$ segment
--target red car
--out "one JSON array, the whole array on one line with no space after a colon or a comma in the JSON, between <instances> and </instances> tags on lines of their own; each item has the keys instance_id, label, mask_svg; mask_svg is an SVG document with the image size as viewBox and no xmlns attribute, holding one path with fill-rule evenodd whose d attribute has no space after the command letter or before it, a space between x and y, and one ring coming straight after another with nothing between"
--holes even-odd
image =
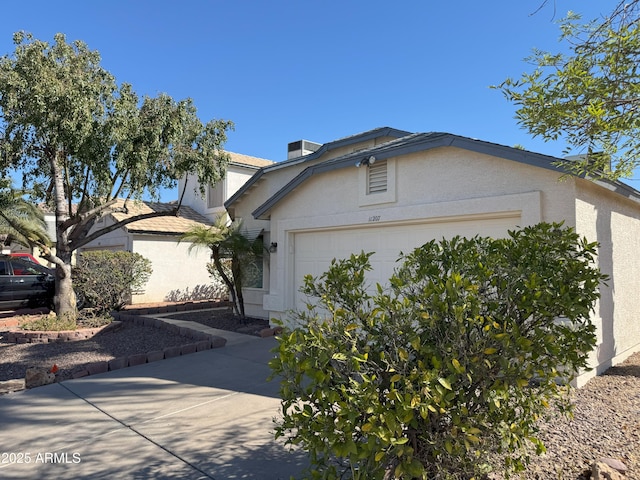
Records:
<instances>
[{"instance_id":1,"label":"red car","mask_svg":"<svg viewBox=\"0 0 640 480\"><path fill-rule=\"evenodd\" d=\"M22 253L11 253L10 256L13 257L22 258L22 259L30 261L34 263L39 264L39 263L35 257L34 257L29 253L24 253L20 252Z\"/></svg>"}]
</instances>

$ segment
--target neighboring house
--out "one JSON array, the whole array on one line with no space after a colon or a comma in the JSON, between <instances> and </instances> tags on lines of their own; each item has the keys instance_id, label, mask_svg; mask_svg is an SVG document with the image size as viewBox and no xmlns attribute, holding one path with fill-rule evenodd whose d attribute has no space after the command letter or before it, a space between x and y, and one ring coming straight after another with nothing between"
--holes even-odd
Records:
<instances>
[{"instance_id":1,"label":"neighboring house","mask_svg":"<svg viewBox=\"0 0 640 480\"><path fill-rule=\"evenodd\" d=\"M179 182L178 191L182 192L186 180L187 188L183 200L183 205L189 206L206 217L212 222L221 214L226 214L224 203L250 179L260 168L272 165L272 161L231 152L227 152L231 157L223 180L215 185L206 187L204 196L199 192L197 180L191 175Z\"/></svg>"},{"instance_id":2,"label":"neighboring house","mask_svg":"<svg viewBox=\"0 0 640 480\"><path fill-rule=\"evenodd\" d=\"M151 261L153 272L143 294L133 296L132 304L154 302L195 300L218 298L223 293L220 286L213 283L205 265L210 262L210 252L206 249L194 249L189 253L190 242L178 242L178 237L187 230L198 224L210 225L211 222L188 206L182 206L178 216L162 216L133 222L100 237L80 249L78 253L94 250L106 250L127 251L138 253ZM103 228L132 216L157 211L167 211L175 208L175 204L129 201L127 213L110 213L100 218L96 223L94 230ZM115 207L121 207L124 201L120 201Z\"/></svg>"},{"instance_id":3,"label":"neighboring house","mask_svg":"<svg viewBox=\"0 0 640 480\"><path fill-rule=\"evenodd\" d=\"M592 181L565 174L553 165L557 158L445 133L411 133L389 128L381 128L321 145L312 153L263 167L225 203L230 217L242 220L250 231L261 230L265 244L272 246L261 289L252 289L246 305L248 314L269 318L286 318L291 309L301 308L306 300L299 292L304 274L318 275L326 271L332 258L342 258L361 251L376 253L371 257L373 269L367 277L371 284L387 282L401 252L408 252L429 240L458 235L506 236L507 230L543 222L563 222L591 241L600 242L598 261L600 269L611 277L603 288L593 318L597 328L597 347L589 360L595 371L581 375L578 385L640 349L638 274L640 268L640 192L619 182Z\"/></svg>"}]
</instances>

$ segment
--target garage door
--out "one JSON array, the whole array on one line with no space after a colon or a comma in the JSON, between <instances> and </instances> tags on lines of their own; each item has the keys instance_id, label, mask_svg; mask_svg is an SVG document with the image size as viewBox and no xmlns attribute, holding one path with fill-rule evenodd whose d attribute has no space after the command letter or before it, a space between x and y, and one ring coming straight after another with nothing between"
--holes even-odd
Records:
<instances>
[{"instance_id":1,"label":"garage door","mask_svg":"<svg viewBox=\"0 0 640 480\"><path fill-rule=\"evenodd\" d=\"M375 252L370 259L373 269L367 276L367 283L373 287L377 283L386 284L396 266L400 252L409 253L415 248L433 239L451 238L457 235L468 237L478 235L498 238L506 236L508 230L513 229L520 223L520 216L474 219L433 223L378 226L348 229L311 231L297 233L294 238L294 277L295 285L290 286L294 289L296 308L303 308L307 298L298 291L306 274L318 276L326 271L332 259L348 258L352 253Z\"/></svg>"}]
</instances>

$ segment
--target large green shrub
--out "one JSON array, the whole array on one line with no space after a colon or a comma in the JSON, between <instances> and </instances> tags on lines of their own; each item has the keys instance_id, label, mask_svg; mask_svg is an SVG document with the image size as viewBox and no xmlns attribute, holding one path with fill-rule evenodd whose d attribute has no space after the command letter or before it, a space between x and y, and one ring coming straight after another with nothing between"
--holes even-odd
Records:
<instances>
[{"instance_id":1,"label":"large green shrub","mask_svg":"<svg viewBox=\"0 0 640 480\"><path fill-rule=\"evenodd\" d=\"M92 307L98 312L107 312L120 309L130 302L131 295L142 292L152 272L151 262L140 254L124 251L85 251L79 257L78 264L73 271L73 280L76 293L83 303L83 307Z\"/></svg>"},{"instance_id":2,"label":"large green shrub","mask_svg":"<svg viewBox=\"0 0 640 480\"><path fill-rule=\"evenodd\" d=\"M513 232L505 239L474 238L433 241L404 256L386 291L379 284L372 295L365 280L370 254L353 255L348 259L333 262L327 272L318 278L306 277L303 292L319 299L316 305L295 314L294 322L279 336L278 356L270 363L274 374L281 378L282 418L277 421L276 435L310 452L312 478L346 478L375 479L389 478L468 479L488 471L491 458L507 474L525 467L532 445L540 454L545 448L536 436L536 420L556 410L569 411L568 385L578 370L586 367L588 353L595 345L594 327L589 317L604 278L593 264L596 247L560 224L543 224Z\"/></svg>"}]
</instances>

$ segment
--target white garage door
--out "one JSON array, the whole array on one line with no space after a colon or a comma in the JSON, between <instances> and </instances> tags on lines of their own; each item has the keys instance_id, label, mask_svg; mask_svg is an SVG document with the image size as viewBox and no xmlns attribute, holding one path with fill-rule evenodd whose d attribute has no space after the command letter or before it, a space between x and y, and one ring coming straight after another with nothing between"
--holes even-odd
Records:
<instances>
[{"instance_id":1,"label":"white garage door","mask_svg":"<svg viewBox=\"0 0 640 480\"><path fill-rule=\"evenodd\" d=\"M349 229L313 231L297 233L294 238L294 247L295 257L294 266L295 296L296 309L303 308L307 298L298 291L306 274L318 276L326 271L332 259L348 258L352 253L375 252L370 259L373 269L367 276L367 282L371 287L378 283L385 285L396 267L400 252L409 253L415 248L433 239L451 238L457 235L468 237L478 235L498 238L506 236L508 230L514 229L520 222L520 215L496 218L468 219L457 221L421 224L409 224L389 226L375 226Z\"/></svg>"}]
</instances>

